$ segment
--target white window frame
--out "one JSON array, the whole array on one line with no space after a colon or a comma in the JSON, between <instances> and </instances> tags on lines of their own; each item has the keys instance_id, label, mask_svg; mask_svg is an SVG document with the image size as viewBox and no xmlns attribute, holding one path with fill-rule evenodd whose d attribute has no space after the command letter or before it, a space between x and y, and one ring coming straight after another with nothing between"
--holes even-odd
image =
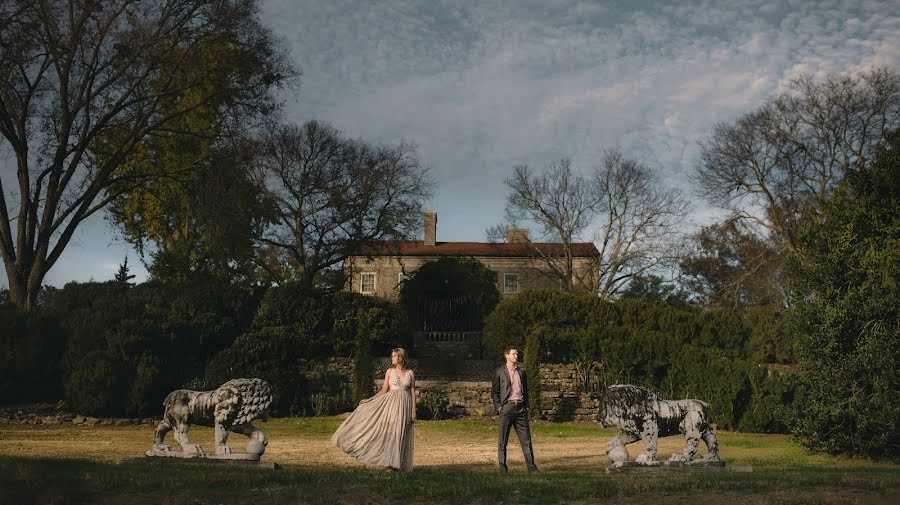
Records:
<instances>
[{"instance_id":1,"label":"white window frame","mask_svg":"<svg viewBox=\"0 0 900 505\"><path fill-rule=\"evenodd\" d=\"M516 294L520 292L519 273L504 273L504 283L503 290L504 294ZM508 280L507 280L509 276L514 276L516 285L514 291L510 291L509 288Z\"/></svg>"},{"instance_id":2,"label":"white window frame","mask_svg":"<svg viewBox=\"0 0 900 505\"><path fill-rule=\"evenodd\" d=\"M377 290L377 272L360 272L360 293L365 294L374 294ZM369 275L373 276L372 277L372 288L369 292L364 289L365 285L364 278Z\"/></svg>"},{"instance_id":3,"label":"white window frame","mask_svg":"<svg viewBox=\"0 0 900 505\"><path fill-rule=\"evenodd\" d=\"M411 276L410 275L402 271L398 273L398 278L397 285L399 286L405 281L411 278Z\"/></svg>"}]
</instances>

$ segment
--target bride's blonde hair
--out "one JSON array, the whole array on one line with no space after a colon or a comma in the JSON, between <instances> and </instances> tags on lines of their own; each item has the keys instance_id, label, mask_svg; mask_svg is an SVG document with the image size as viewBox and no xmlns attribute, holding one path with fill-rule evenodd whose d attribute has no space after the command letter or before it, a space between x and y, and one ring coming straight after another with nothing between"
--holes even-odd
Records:
<instances>
[{"instance_id":1,"label":"bride's blonde hair","mask_svg":"<svg viewBox=\"0 0 900 505\"><path fill-rule=\"evenodd\" d=\"M392 349L392 353L397 353L398 361L398 365L403 368L406 368L407 362L407 353L405 349L400 347Z\"/></svg>"}]
</instances>

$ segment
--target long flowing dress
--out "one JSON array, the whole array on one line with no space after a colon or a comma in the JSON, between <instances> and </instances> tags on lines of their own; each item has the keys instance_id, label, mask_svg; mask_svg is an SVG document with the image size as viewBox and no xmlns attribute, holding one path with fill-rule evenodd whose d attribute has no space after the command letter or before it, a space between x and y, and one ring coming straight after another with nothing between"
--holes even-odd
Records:
<instances>
[{"instance_id":1,"label":"long flowing dress","mask_svg":"<svg viewBox=\"0 0 900 505\"><path fill-rule=\"evenodd\" d=\"M346 418L331 438L333 444L348 454L364 462L411 472L413 465L413 448L414 432L411 411L410 373L399 376L394 369L389 369L389 392L359 406Z\"/></svg>"}]
</instances>

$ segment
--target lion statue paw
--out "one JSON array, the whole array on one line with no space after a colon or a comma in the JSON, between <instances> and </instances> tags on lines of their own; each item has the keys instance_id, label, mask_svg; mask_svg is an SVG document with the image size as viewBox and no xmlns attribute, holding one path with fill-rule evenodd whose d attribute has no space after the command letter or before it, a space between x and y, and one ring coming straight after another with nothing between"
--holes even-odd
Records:
<instances>
[{"instance_id":1,"label":"lion statue paw","mask_svg":"<svg viewBox=\"0 0 900 505\"><path fill-rule=\"evenodd\" d=\"M216 448L216 454L219 455L223 455L232 454L233 452L232 448L230 446L226 445L221 445Z\"/></svg>"},{"instance_id":2,"label":"lion statue paw","mask_svg":"<svg viewBox=\"0 0 900 505\"><path fill-rule=\"evenodd\" d=\"M170 446L166 444L154 444L152 447L153 450L158 451L166 452L170 452L171 450Z\"/></svg>"},{"instance_id":3,"label":"lion statue paw","mask_svg":"<svg viewBox=\"0 0 900 505\"><path fill-rule=\"evenodd\" d=\"M655 462L654 457L648 453L642 453L635 458L635 462L639 464L651 464Z\"/></svg>"}]
</instances>

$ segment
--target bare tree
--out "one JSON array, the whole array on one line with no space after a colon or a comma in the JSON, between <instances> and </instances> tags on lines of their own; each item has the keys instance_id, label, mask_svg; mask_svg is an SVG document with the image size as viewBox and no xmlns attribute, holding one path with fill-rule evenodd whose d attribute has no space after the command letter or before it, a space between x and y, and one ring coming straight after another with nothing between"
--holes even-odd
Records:
<instances>
[{"instance_id":1,"label":"bare tree","mask_svg":"<svg viewBox=\"0 0 900 505\"><path fill-rule=\"evenodd\" d=\"M599 270L599 293L601 297L610 298L621 292L632 278L653 270L667 267L675 263L679 256L675 247L681 232L680 226L690 209L690 204L682 193L675 189L662 187L650 167L642 163L626 158L618 150L606 150L602 162L595 174L597 197L602 221L595 236L600 251Z\"/></svg>"},{"instance_id":2,"label":"bare tree","mask_svg":"<svg viewBox=\"0 0 900 505\"><path fill-rule=\"evenodd\" d=\"M843 178L849 168L865 166L883 142L884 133L900 127L900 73L887 69L876 69L854 76L831 77L820 81L807 74L790 82L786 93L776 96L758 109L740 118L733 124L722 123L717 125L708 139L701 144L701 162L694 174L699 194L715 205L732 212L732 218L753 229L761 237L773 235L789 250L796 250L798 231L804 224L817 219L822 201Z\"/></svg>"},{"instance_id":3,"label":"bare tree","mask_svg":"<svg viewBox=\"0 0 900 505\"><path fill-rule=\"evenodd\" d=\"M265 140L260 177L274 206L275 221L259 239L261 246L267 250L269 262L261 264L276 281L284 281L286 263L294 279L309 287L313 286L318 273L335 266L374 241L406 239L414 234L420 226L423 202L430 196L432 185L425 169L421 169L414 144L374 145L348 138L329 124L318 121L310 121L300 126L288 125L270 133ZM272 258L280 258L281 265L271 263Z\"/></svg>"},{"instance_id":4,"label":"bare tree","mask_svg":"<svg viewBox=\"0 0 900 505\"><path fill-rule=\"evenodd\" d=\"M9 280L11 301L28 310L34 303L44 277L58 260L80 223L150 176L136 171L121 174L118 169L147 135L165 135L173 121L189 112L206 106L271 112L277 103L268 95L271 88L293 73L268 31L259 24L255 0L122 0L98 1L52 0L5 0L0 3L0 133L15 157L17 182L9 193L0 179L0 250ZM209 86L210 76L183 70L195 67L203 52L216 45L240 48L257 56L251 65L235 65L216 77L217 86ZM190 101L176 99L190 95Z\"/></svg>"},{"instance_id":5,"label":"bare tree","mask_svg":"<svg viewBox=\"0 0 900 505\"><path fill-rule=\"evenodd\" d=\"M515 227L524 221L535 225L539 234L534 242L527 236L527 241L537 263L534 269L555 279L567 290L573 290L578 284L572 244L592 221L595 215L596 203L590 182L572 172L570 159L563 158L551 166L546 174L535 175L526 164L515 166L513 177L505 181L508 191L505 212L508 225ZM498 240L505 232L505 227L499 226L488 230L489 240ZM592 290L592 282L587 289Z\"/></svg>"},{"instance_id":6,"label":"bare tree","mask_svg":"<svg viewBox=\"0 0 900 505\"><path fill-rule=\"evenodd\" d=\"M752 305L782 304L785 297L782 280L783 268L780 251L776 244L740 229L736 220L728 220L723 223L706 226L691 237L691 248L678 263L684 278L684 284L697 298L700 304L715 307L740 307Z\"/></svg>"},{"instance_id":7,"label":"bare tree","mask_svg":"<svg viewBox=\"0 0 900 505\"><path fill-rule=\"evenodd\" d=\"M633 276L670 264L677 259L670 245L677 232L677 226L687 213L690 205L679 191L660 188L651 169L645 165L625 158L618 150L607 150L601 164L588 179L574 174L569 160L565 158L552 165L546 174L534 175L526 165L515 167L513 177L507 180L506 226L519 226L523 223L530 223L538 229L537 241L528 240L536 262L535 269L558 280L566 289L587 290L609 299L619 293ZM575 267L573 259L573 243L586 234L592 235L600 254L591 268L581 269ZM504 228L500 226L488 230L489 238L496 241Z\"/></svg>"}]
</instances>

